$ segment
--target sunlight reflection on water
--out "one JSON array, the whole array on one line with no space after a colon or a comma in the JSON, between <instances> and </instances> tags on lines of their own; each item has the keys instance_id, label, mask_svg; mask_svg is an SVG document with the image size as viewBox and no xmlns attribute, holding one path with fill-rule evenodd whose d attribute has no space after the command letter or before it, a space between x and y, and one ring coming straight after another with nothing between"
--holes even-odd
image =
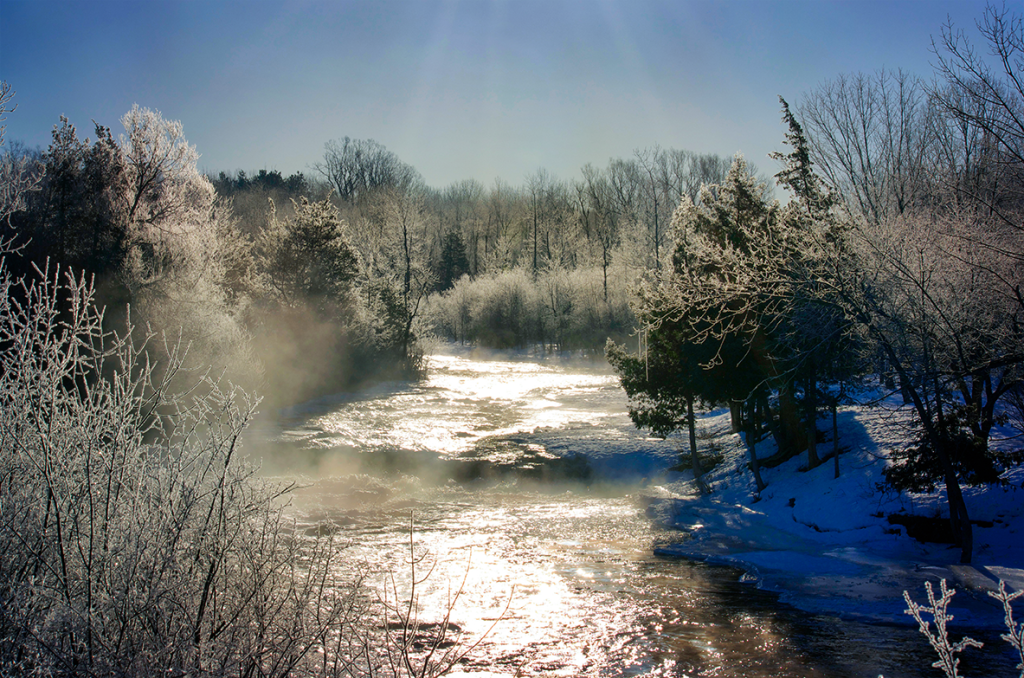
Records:
<instances>
[{"instance_id":1,"label":"sunlight reflection on water","mask_svg":"<svg viewBox=\"0 0 1024 678\"><path fill-rule=\"evenodd\" d=\"M358 513L368 522L338 508L319 515L347 518L340 535L352 541L346 557L377 572L396 571L401 596L410 594L402 569L407 567L411 519L416 553L427 557L418 570L435 567L428 582L418 589L421 620L437 622L465 578L452 618L472 643L500 620L460 669L466 675L634 676L643 675L756 677L874 676L883 667L887 676L920 676L892 664L906 660L907 652L898 646L916 637L912 629L883 629L845 622L840 639L831 627L840 621L803 615L778 605L774 597L739 583L737 571L651 557L652 542L673 537L649 526L630 497L544 492L505 485L476 490L454 487L433 489L404 485L398 490L360 499ZM322 508L347 491L337 481L308 488L303 499ZM386 580L379 575L368 580L380 590ZM866 634L847 649L842 646L857 634Z\"/></svg>"},{"instance_id":2,"label":"sunlight reflection on water","mask_svg":"<svg viewBox=\"0 0 1024 678\"><path fill-rule=\"evenodd\" d=\"M414 453L447 459L468 456L509 464L528 453L543 455L544 447L533 442L529 433L543 427L567 430L583 439L621 440L638 438L625 413L625 397L608 368L522 360L480 360L441 355L429 358L429 375L423 383L392 385L372 393L307 404L271 435L292 458L316 452L307 472L320 474L295 496L297 517L312 528L325 521L335 524L349 567L369 569L371 585L383 589L386 572L394 572L399 593L407 596L410 528L416 553L427 557L418 567L421 574L434 563L431 577L418 590L421 619L430 622L442 618L454 593L461 590L452 618L471 643L502 618L459 670L465 675L808 677L823 676L915 676L932 661L924 651L907 663L907 647L918 643L914 629L883 629L802 614L779 605L774 597L739 582L737 571L653 557L654 543L683 537L652 527L626 486L599 494L580 485L536 485L513 477L459 484L407 466ZM364 460L399 453L397 466L377 477L366 474ZM364 461L331 465L323 453L353 455Z\"/></svg>"},{"instance_id":3,"label":"sunlight reflection on water","mask_svg":"<svg viewBox=\"0 0 1024 678\"><path fill-rule=\"evenodd\" d=\"M449 456L472 450L483 438L529 432L542 427L557 428L572 423L588 422L595 423L608 416L624 417L625 399L613 374L594 370L569 372L550 365L529 361L469 360L460 356L436 355L427 358L428 377L422 382L386 399L360 402L358 407L345 407L310 421L311 426L333 437L328 444L384 446L407 450L426 450Z\"/></svg>"}]
</instances>

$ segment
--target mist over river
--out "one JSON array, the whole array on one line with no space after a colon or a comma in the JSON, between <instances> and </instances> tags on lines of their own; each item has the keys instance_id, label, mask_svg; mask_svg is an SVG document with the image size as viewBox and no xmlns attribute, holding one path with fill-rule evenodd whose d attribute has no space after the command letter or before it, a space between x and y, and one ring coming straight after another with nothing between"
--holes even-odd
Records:
<instances>
[{"instance_id":1,"label":"mist over river","mask_svg":"<svg viewBox=\"0 0 1024 678\"><path fill-rule=\"evenodd\" d=\"M475 675L812 677L816 676L927 676L934 657L916 628L872 625L805 613L780 604L774 594L760 591L736 570L652 556L653 546L686 537L660 528L645 517L642 497L674 461L678 442L651 439L633 427L616 376L604 362L453 352L428 356L426 378L420 383L386 384L363 392L320 399L259 420L248 432L247 450L263 460L264 474L299 481L292 508L300 524L311 528L330 520L354 570L369 572L367 583L383 591L391 571L399 594L409 594L410 536L421 576L433 567L427 582L416 586L421 621L439 621L458 592L450 617L468 644L487 634L455 672Z\"/></svg>"}]
</instances>

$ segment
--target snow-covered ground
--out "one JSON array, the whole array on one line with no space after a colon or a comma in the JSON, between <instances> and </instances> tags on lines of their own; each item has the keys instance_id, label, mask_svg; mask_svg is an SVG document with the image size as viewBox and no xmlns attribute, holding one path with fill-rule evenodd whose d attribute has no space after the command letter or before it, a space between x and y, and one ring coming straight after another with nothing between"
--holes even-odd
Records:
<instances>
[{"instance_id":1,"label":"snow-covered ground","mask_svg":"<svg viewBox=\"0 0 1024 678\"><path fill-rule=\"evenodd\" d=\"M974 556L972 565L959 565L960 550L947 544L921 543L907 536L905 528L888 523L887 515L902 513L925 516L948 516L944 490L931 494L900 494L879 490L889 450L908 436L899 414L883 408L847 407L839 411L840 477L836 480L832 460L805 472L806 452L775 468L761 469L767 487L757 499L756 486L747 465L749 452L740 434L730 433L728 409L707 412L700 420L702 454L713 448L725 459L707 475L714 492L702 498L696 491L691 474L665 471L678 460L664 445L628 443L625 450L613 444L582 445L574 439L574 452L585 454L599 475L613 479L639 473L649 479L641 494L651 518L690 534L688 539L658 549L660 554L731 565L743 569L759 587L779 592L782 600L802 609L888 623L915 623L904 612L903 590L919 601L925 600L924 582L954 581L959 591L950 607L959 626L1002 627L1002 607L984 593L1003 579L1012 590L1024 589L1024 467L1008 472L1006 486L964 487L970 518L991 522L992 527L974 527ZM759 459L776 452L770 438L758 444ZM831 441L818 446L820 457L832 451ZM831 430L831 421L820 420L819 429ZM546 443L550 452L558 449L557 439Z\"/></svg>"}]
</instances>

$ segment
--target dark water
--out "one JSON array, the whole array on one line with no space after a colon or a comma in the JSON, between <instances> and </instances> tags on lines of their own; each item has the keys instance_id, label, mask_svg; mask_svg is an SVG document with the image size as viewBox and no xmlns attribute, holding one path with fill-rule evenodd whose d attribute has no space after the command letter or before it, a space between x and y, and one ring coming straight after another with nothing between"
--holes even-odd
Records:
<instances>
[{"instance_id":1,"label":"dark water","mask_svg":"<svg viewBox=\"0 0 1024 678\"><path fill-rule=\"evenodd\" d=\"M634 430L625 414L625 398L606 366L559 362L442 356L432 359L429 379L418 385L394 385L352 397L328 399L286 412L278 424L257 426L268 472L301 479L305 487L296 495L295 512L310 528L326 520L335 525L351 566L369 572L368 585L409 596L411 561L416 561L417 594L419 619L432 623L449 614L465 644L480 641L455 672L474 675L814 677L818 676L937 676L930 647L914 627L872 625L799 612L742 580L742 571L652 556L653 546L685 537L653 526L645 517L636 486L604 483L585 468L557 461L552 446L657 453L658 444ZM964 675L1016 675L1002 654L997 665L969 666ZM996 634L972 634L990 645L1001 646Z\"/></svg>"}]
</instances>

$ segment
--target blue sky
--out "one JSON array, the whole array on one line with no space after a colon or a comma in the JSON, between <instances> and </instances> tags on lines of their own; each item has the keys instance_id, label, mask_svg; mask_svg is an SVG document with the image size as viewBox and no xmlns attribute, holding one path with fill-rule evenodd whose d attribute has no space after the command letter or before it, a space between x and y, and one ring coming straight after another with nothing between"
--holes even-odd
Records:
<instances>
[{"instance_id":1,"label":"blue sky","mask_svg":"<svg viewBox=\"0 0 1024 678\"><path fill-rule=\"evenodd\" d=\"M845 73L892 67L931 77L930 43L947 19L970 31L985 8L984 2L907 0L786 1L484 0L225 2L215 0L58 2L49 0L0 0L0 77L13 85L19 109L8 119L8 138L45 148L62 113L86 136L92 136L92 119L120 131L119 119L135 102L181 121L205 171L272 169L310 172L328 140L345 136L376 139L418 169L433 187L472 177L489 186L497 177L516 185L541 166L561 178L575 178L585 163L598 165L654 145L730 155L739 151L762 170L775 171L766 154L781 147L783 133L777 95L794 103L823 80Z\"/></svg>"}]
</instances>

